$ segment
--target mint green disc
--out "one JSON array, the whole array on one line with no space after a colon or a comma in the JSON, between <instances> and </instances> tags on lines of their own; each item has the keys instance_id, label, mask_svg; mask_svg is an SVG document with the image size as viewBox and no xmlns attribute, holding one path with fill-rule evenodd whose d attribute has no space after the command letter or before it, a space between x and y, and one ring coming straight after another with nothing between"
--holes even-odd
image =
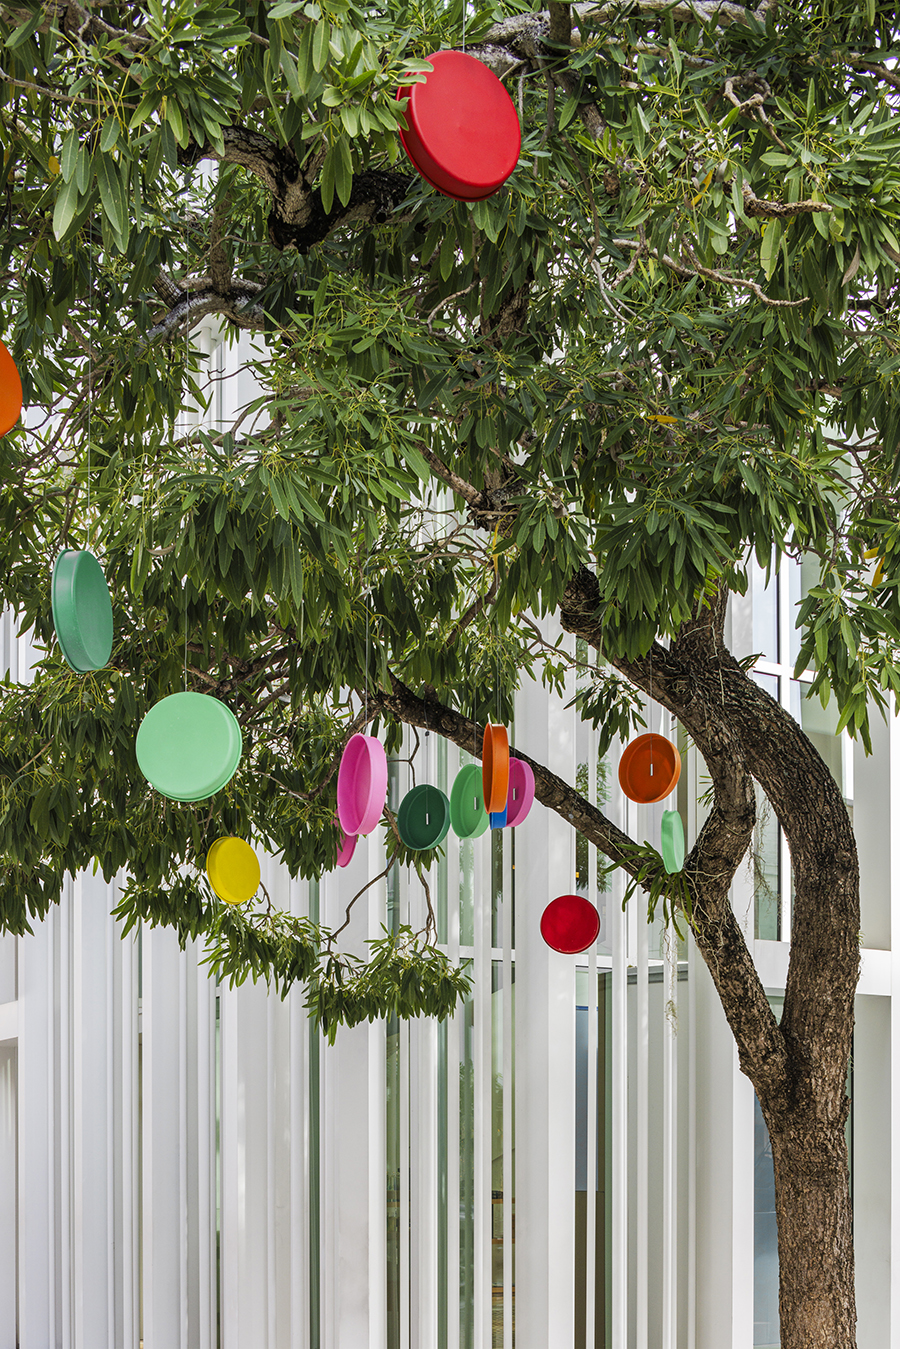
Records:
<instances>
[{"instance_id":1,"label":"mint green disc","mask_svg":"<svg viewBox=\"0 0 900 1349\"><path fill-rule=\"evenodd\" d=\"M670 875L682 871L685 857L685 841L682 821L679 813L674 810L667 810L663 812L661 827L661 852L666 870Z\"/></svg>"},{"instance_id":2,"label":"mint green disc","mask_svg":"<svg viewBox=\"0 0 900 1349\"><path fill-rule=\"evenodd\" d=\"M152 707L141 722L136 739L136 752L139 768L152 786L164 796L181 801L205 800L224 787L236 771L242 752L241 731L234 714L223 702L209 695L192 692L182 692L168 696Z\"/></svg>"},{"instance_id":3,"label":"mint green disc","mask_svg":"<svg viewBox=\"0 0 900 1349\"><path fill-rule=\"evenodd\" d=\"M462 767L455 777L450 796L450 817L452 826L458 837L465 839L480 837L488 828L491 820L484 806L482 766L475 764L471 764Z\"/></svg>"},{"instance_id":4,"label":"mint green disc","mask_svg":"<svg viewBox=\"0 0 900 1349\"><path fill-rule=\"evenodd\" d=\"M112 650L113 628L112 607L107 583L101 565L90 551L65 549L59 554L54 565L51 583L51 600L54 625L61 650L66 660L75 671L83 673L101 669L108 664Z\"/></svg>"}]
</instances>

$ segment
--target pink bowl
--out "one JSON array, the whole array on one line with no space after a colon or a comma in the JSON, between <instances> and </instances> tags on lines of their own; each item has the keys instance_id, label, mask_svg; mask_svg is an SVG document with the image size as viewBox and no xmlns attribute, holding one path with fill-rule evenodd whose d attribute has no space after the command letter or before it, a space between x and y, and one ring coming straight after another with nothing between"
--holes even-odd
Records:
<instances>
[{"instance_id":1,"label":"pink bowl","mask_svg":"<svg viewBox=\"0 0 900 1349\"><path fill-rule=\"evenodd\" d=\"M386 802L388 773L386 755L382 744L373 737L357 734L350 739L343 753L338 775L337 792L337 806L339 821L346 835L368 835L380 820Z\"/></svg>"},{"instance_id":2,"label":"pink bowl","mask_svg":"<svg viewBox=\"0 0 900 1349\"><path fill-rule=\"evenodd\" d=\"M531 809L535 795L535 780L531 766L519 759L511 757L509 764L509 787L507 807L507 826L514 827L522 823Z\"/></svg>"},{"instance_id":3,"label":"pink bowl","mask_svg":"<svg viewBox=\"0 0 900 1349\"><path fill-rule=\"evenodd\" d=\"M337 867L344 868L349 864L354 854L357 841L357 835L347 835L341 827L341 841L336 862ZM336 822L339 823L336 816Z\"/></svg>"}]
</instances>

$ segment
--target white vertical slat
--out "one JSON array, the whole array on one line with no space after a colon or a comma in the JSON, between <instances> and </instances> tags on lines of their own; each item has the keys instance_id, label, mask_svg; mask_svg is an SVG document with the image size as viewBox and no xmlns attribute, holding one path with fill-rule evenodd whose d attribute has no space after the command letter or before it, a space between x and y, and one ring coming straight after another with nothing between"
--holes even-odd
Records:
<instances>
[{"instance_id":1,"label":"white vertical slat","mask_svg":"<svg viewBox=\"0 0 900 1349\"><path fill-rule=\"evenodd\" d=\"M0 1349L17 1349L16 1301L17 1268L16 1233L17 1228L16 1191L17 1098L16 1067L17 1050L14 1040L2 1040L0 1044L0 1214L2 1218L0 1222Z\"/></svg>"},{"instance_id":2,"label":"white vertical slat","mask_svg":"<svg viewBox=\"0 0 900 1349\"><path fill-rule=\"evenodd\" d=\"M587 1047L587 1116L586 1135L587 1157L586 1180L587 1189L586 1212L586 1255L585 1288L586 1292L585 1349L593 1349L595 1341L596 1295L597 1164L598 1122L597 1116L598 990L597 947L595 942L588 951L588 987L587 1008L588 1024Z\"/></svg>"},{"instance_id":3,"label":"white vertical slat","mask_svg":"<svg viewBox=\"0 0 900 1349\"><path fill-rule=\"evenodd\" d=\"M593 1349L595 1341L596 1299L597 1160L598 1150L597 1072L598 1066L598 989L597 945L595 941L588 951L587 1115L586 1128L587 1164L586 1170L585 1323L585 1349ZM594 727L587 727L588 798L592 805L597 805L597 735ZM598 904L596 850L591 846L588 850L587 892L591 903Z\"/></svg>"},{"instance_id":4,"label":"white vertical slat","mask_svg":"<svg viewBox=\"0 0 900 1349\"><path fill-rule=\"evenodd\" d=\"M474 1283L475 1349L490 1349L492 1306L491 1268L491 1010L492 965L491 960L491 830L482 836L482 847L477 851L474 881L474 1062Z\"/></svg>"},{"instance_id":5,"label":"white vertical slat","mask_svg":"<svg viewBox=\"0 0 900 1349\"><path fill-rule=\"evenodd\" d=\"M460 1343L460 1309L459 1286L460 1247L460 1157L457 1143L460 1136L460 1048L464 1031L464 1012L457 1010L447 1025L447 1195L447 1345L452 1349ZM452 964L458 967L460 958L460 842L452 829L447 841L448 889L448 955ZM459 753L451 747L449 763L458 772Z\"/></svg>"},{"instance_id":6,"label":"white vertical slat","mask_svg":"<svg viewBox=\"0 0 900 1349\"><path fill-rule=\"evenodd\" d=\"M121 947L121 972L118 1014L121 1026L121 1150L122 1162L121 1185L121 1245L122 1313L121 1317L123 1349L139 1349L139 1240L137 1195L139 1182L138 1163L139 1116L138 1109L137 940L134 931L123 940Z\"/></svg>"},{"instance_id":7,"label":"white vertical slat","mask_svg":"<svg viewBox=\"0 0 900 1349\"><path fill-rule=\"evenodd\" d=\"M575 1143L572 1116L575 1086L575 966L572 959L549 950L540 935L540 917L549 900L571 887L572 833L570 825L538 803L517 838L517 891L516 964L521 996L516 999L516 1132L517 1174L524 1179L518 1190L516 1235L517 1349L545 1349L550 1344L568 1345L574 1342ZM548 700L538 685L526 680L520 695L520 747L569 782L575 765L574 722L559 700Z\"/></svg>"},{"instance_id":8,"label":"white vertical slat","mask_svg":"<svg viewBox=\"0 0 900 1349\"><path fill-rule=\"evenodd\" d=\"M288 996L290 1031L290 1217L291 1246L290 1257L291 1309L290 1349L309 1349L310 1316L309 1183L310 1149L309 1126L309 1022L304 1007L304 986L294 986ZM290 911L297 916L308 916L308 885L294 880L290 888Z\"/></svg>"},{"instance_id":9,"label":"white vertical slat","mask_svg":"<svg viewBox=\"0 0 900 1349\"><path fill-rule=\"evenodd\" d=\"M267 1324L266 1241L266 1054L267 1014L265 985L247 983L233 990L223 986L220 990L220 1006L223 1068L222 1115L222 1313L223 1349L264 1342Z\"/></svg>"},{"instance_id":10,"label":"white vertical slat","mask_svg":"<svg viewBox=\"0 0 900 1349\"><path fill-rule=\"evenodd\" d=\"M410 1320L411 1291L410 1230L410 1083L409 1075L410 1059L410 1029L408 1021L401 1021L399 1027L399 1111L400 1115L399 1142L400 1174L399 1211L400 1271L400 1349L413 1349ZM401 880L399 891L401 897L409 892L405 880Z\"/></svg>"},{"instance_id":11,"label":"white vertical slat","mask_svg":"<svg viewBox=\"0 0 900 1349\"><path fill-rule=\"evenodd\" d=\"M514 1333L514 1259L513 1236L514 1168L513 1155L514 1095L513 1072L513 1023L514 1011L512 973L513 898L515 882L513 867L514 833L509 829L504 850L504 870L501 915L502 955L502 1096L503 1105L502 1126L502 1188L503 1196L502 1219L503 1253L503 1349L512 1349Z\"/></svg>"},{"instance_id":12,"label":"white vertical slat","mask_svg":"<svg viewBox=\"0 0 900 1349\"><path fill-rule=\"evenodd\" d=\"M196 1284L196 1297L191 1303L191 1322L188 1338L192 1349L216 1349L215 1184L215 983L210 979L207 967L199 964L203 950L192 942L186 951L189 979L189 1007L193 1015L189 1018L188 1071L189 1143L191 1166L189 1170L190 1258L191 1281Z\"/></svg>"},{"instance_id":13,"label":"white vertical slat","mask_svg":"<svg viewBox=\"0 0 900 1349\"><path fill-rule=\"evenodd\" d=\"M142 1126L143 1263L144 1349L184 1349L185 1270L183 1241L185 1178L182 1167L182 1112L184 1071L181 1054L184 1031L182 961L175 930L166 928L146 928L142 937L143 971L142 1022L143 1105Z\"/></svg>"},{"instance_id":14,"label":"white vertical slat","mask_svg":"<svg viewBox=\"0 0 900 1349\"><path fill-rule=\"evenodd\" d=\"M276 1120L275 1115L275 1023L276 999L270 995L266 1001L266 1034L265 1051L266 1073L265 1093L266 1109L266 1296L266 1349L276 1349L276 1321L277 1299L276 1266L276 1172L275 1139ZM266 877L271 892L271 875Z\"/></svg>"},{"instance_id":15,"label":"white vertical slat","mask_svg":"<svg viewBox=\"0 0 900 1349\"><path fill-rule=\"evenodd\" d=\"M627 973L627 916L621 908L625 882L623 873L618 869L611 875L611 896L607 907L611 952L611 1042L611 1225L611 1346L625 1346L628 1342L628 1107L627 1080L628 1058ZM627 812L621 792L614 792L610 813L616 822L627 826Z\"/></svg>"},{"instance_id":16,"label":"white vertical slat","mask_svg":"<svg viewBox=\"0 0 900 1349\"><path fill-rule=\"evenodd\" d=\"M71 1028L70 1024L71 966L71 943L73 884L71 878L66 878L61 898L60 955L60 1190L58 1221L61 1238L60 1242L62 1349L72 1349L72 1291L71 1130Z\"/></svg>"},{"instance_id":17,"label":"white vertical slat","mask_svg":"<svg viewBox=\"0 0 900 1349\"><path fill-rule=\"evenodd\" d=\"M387 1103L386 1096L386 1022L379 1019L369 1025L364 1033L366 1041L368 1096L367 1140L368 1144L368 1253L369 1349L387 1349L387 1203L386 1180ZM386 879L382 879L368 891L367 912L367 935L369 939L382 938L386 917ZM379 830L368 837L369 874L377 876L384 870L386 863L385 846Z\"/></svg>"},{"instance_id":18,"label":"white vertical slat","mask_svg":"<svg viewBox=\"0 0 900 1349\"><path fill-rule=\"evenodd\" d=\"M636 1127L634 1131L634 1193L636 1197L636 1212L634 1222L634 1337L638 1349L648 1346L649 1318L649 1141L650 1123L649 1100L649 1053L650 1031L649 996L648 923L640 898L636 897L634 903L637 925L637 1010L634 1052L636 1067Z\"/></svg>"},{"instance_id":19,"label":"white vertical slat","mask_svg":"<svg viewBox=\"0 0 900 1349\"><path fill-rule=\"evenodd\" d=\"M115 947L118 937L110 912L114 902L114 887L106 884L104 898L105 912L105 950L106 978L104 1008L106 1024L106 1127L107 1179L106 1229L105 1236L107 1267L107 1349L117 1349L116 1320L116 1169L121 1160L115 1126L115 1098L116 1078L120 1075L121 1067L116 1063L115 1046L115 1033L117 1022L115 1014Z\"/></svg>"},{"instance_id":20,"label":"white vertical slat","mask_svg":"<svg viewBox=\"0 0 900 1349\"><path fill-rule=\"evenodd\" d=\"M43 922L34 924L34 934L18 940L18 994L17 1005L18 1061L17 1125L18 1141L18 1284L20 1335L25 1348L56 1343L56 1242L54 1096L52 1033L54 1014L54 928L59 916L53 912ZM15 1229L7 1226L13 1245L11 1262L3 1267L16 1272ZM15 1285L12 1290L13 1324L15 1319Z\"/></svg>"},{"instance_id":21,"label":"white vertical slat","mask_svg":"<svg viewBox=\"0 0 900 1349\"><path fill-rule=\"evenodd\" d=\"M662 1234L663 1240L661 1349L676 1349L678 1280L677 1275L677 1047L676 1033L678 1002L677 960L677 938L671 924L667 930L664 945L662 1017L663 1061L663 1159Z\"/></svg>"}]
</instances>

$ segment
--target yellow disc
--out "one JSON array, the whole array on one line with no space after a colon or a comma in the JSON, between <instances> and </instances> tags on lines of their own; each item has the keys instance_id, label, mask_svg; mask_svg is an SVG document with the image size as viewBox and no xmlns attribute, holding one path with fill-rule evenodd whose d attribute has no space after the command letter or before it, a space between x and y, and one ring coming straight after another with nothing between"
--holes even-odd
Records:
<instances>
[{"instance_id":1,"label":"yellow disc","mask_svg":"<svg viewBox=\"0 0 900 1349\"><path fill-rule=\"evenodd\" d=\"M243 839L236 837L224 837L215 841L208 852L206 862L207 873L213 889L219 898L228 904L241 904L252 898L259 887L261 876L259 861L252 847Z\"/></svg>"}]
</instances>

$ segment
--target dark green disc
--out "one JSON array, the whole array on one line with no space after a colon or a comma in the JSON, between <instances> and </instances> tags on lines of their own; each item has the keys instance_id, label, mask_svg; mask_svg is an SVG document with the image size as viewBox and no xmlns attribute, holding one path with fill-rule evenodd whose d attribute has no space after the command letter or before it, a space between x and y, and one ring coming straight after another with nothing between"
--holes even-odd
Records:
<instances>
[{"instance_id":1,"label":"dark green disc","mask_svg":"<svg viewBox=\"0 0 900 1349\"><path fill-rule=\"evenodd\" d=\"M412 850L426 850L438 846L447 835L450 825L450 804L446 795L438 788L430 784L421 784L407 793L400 805L397 816L398 831L405 845Z\"/></svg>"}]
</instances>

